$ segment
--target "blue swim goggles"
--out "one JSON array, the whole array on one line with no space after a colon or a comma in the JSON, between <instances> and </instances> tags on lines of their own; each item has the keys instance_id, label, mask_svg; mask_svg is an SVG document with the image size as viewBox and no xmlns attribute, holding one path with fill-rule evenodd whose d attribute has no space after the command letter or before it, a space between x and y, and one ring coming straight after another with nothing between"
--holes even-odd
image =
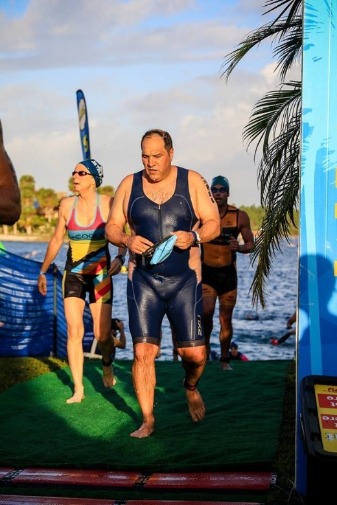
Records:
<instances>
[{"instance_id":1,"label":"blue swim goggles","mask_svg":"<svg viewBox=\"0 0 337 505\"><path fill-rule=\"evenodd\" d=\"M168 235L156 243L145 251L142 255L142 263L144 267L146 264L155 265L164 261L171 253L174 247L177 237L176 235Z\"/></svg>"}]
</instances>

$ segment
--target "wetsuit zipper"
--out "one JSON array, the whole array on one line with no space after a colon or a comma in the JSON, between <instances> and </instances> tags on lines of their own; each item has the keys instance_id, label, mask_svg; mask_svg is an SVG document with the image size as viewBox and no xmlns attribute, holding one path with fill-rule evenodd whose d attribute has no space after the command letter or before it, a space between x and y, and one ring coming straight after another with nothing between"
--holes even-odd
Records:
<instances>
[{"instance_id":1,"label":"wetsuit zipper","mask_svg":"<svg viewBox=\"0 0 337 505\"><path fill-rule=\"evenodd\" d=\"M162 225L162 219L161 206L159 203L158 207L159 213L159 224L161 237L160 237L161 239L164 238L163 230Z\"/></svg>"}]
</instances>

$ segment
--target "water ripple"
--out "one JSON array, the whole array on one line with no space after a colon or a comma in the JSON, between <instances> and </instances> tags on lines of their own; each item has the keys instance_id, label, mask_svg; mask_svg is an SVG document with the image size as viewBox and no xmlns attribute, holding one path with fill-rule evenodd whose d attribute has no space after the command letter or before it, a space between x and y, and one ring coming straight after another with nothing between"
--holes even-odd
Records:
<instances>
[{"instance_id":1,"label":"water ripple","mask_svg":"<svg viewBox=\"0 0 337 505\"><path fill-rule=\"evenodd\" d=\"M237 304L234 310L233 321L234 339L239 345L240 350L252 360L293 359L295 351L295 335L291 337L279 346L270 344L271 339L277 339L287 332L286 323L288 318L296 308L298 271L298 238L292 238L289 244L284 242L281 250L276 253L271 273L266 283L267 305L266 310L253 308L249 291L254 275L254 269L250 264L248 255L238 254L237 262L239 283ZM128 347L124 350L118 349L117 353L118 359L132 359L131 337L127 326L126 285L127 278L126 274L120 274L114 277L114 299L113 316L124 320ZM47 247L47 243L23 242L2 242L11 253L42 262ZM162 337L161 356L158 360L172 360L172 345L170 327L165 317L162 328ZM211 341L212 350L219 352L219 336L218 303L214 317L214 326ZM68 244L64 244L55 262L59 269L63 271ZM116 248L111 246L112 257L116 254Z\"/></svg>"}]
</instances>

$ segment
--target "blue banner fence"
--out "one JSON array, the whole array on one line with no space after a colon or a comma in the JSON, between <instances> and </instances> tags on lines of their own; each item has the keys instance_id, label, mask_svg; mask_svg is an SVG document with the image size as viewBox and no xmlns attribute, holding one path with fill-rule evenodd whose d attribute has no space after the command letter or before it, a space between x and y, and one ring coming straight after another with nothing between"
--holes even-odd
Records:
<instances>
[{"instance_id":1,"label":"blue banner fence","mask_svg":"<svg viewBox=\"0 0 337 505\"><path fill-rule=\"evenodd\" d=\"M50 356L65 358L67 354L67 327L64 312L62 290L62 274L55 264L51 265L46 274L48 289L45 297L38 292L37 281L42 263L16 255L0 248L0 356L15 357L24 356L28 357L41 356L45 357ZM83 348L85 352L89 352L93 339L91 313L87 303L84 312L84 320L85 332Z\"/></svg>"}]
</instances>

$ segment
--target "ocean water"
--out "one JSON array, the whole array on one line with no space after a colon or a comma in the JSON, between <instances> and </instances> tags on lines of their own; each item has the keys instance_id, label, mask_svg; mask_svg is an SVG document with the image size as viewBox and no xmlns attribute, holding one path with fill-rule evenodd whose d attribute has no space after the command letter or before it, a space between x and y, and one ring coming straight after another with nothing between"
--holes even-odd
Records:
<instances>
[{"instance_id":1,"label":"ocean water","mask_svg":"<svg viewBox=\"0 0 337 505\"><path fill-rule=\"evenodd\" d=\"M254 276L255 268L250 265L250 259L249 255L238 254L237 264L239 281L238 288L238 298L233 317L233 338L238 344L241 351L251 360L293 359L295 351L295 339L294 335L278 346L272 345L270 340L279 338L288 331L286 325L287 320L296 308L298 273L298 237L292 237L289 243L285 241L282 245L282 250L276 254L271 273L266 283L266 293L267 305L266 309L252 307L250 288ZM127 343L126 350L118 349L116 357L120 359L132 359L132 347L131 338L128 328L128 318L126 302L126 290L127 276L124 272L113 277L114 292L113 316L124 320ZM4 246L10 252L42 263L48 244L43 242L21 242L3 241ZM172 360L172 344L170 327L166 317L163 322L162 333L161 355L159 360ZM211 341L211 349L219 353L219 329L218 304L214 316L214 326ZM54 262L62 273L68 248L66 242ZM116 248L111 246L112 258L116 253Z\"/></svg>"}]
</instances>

